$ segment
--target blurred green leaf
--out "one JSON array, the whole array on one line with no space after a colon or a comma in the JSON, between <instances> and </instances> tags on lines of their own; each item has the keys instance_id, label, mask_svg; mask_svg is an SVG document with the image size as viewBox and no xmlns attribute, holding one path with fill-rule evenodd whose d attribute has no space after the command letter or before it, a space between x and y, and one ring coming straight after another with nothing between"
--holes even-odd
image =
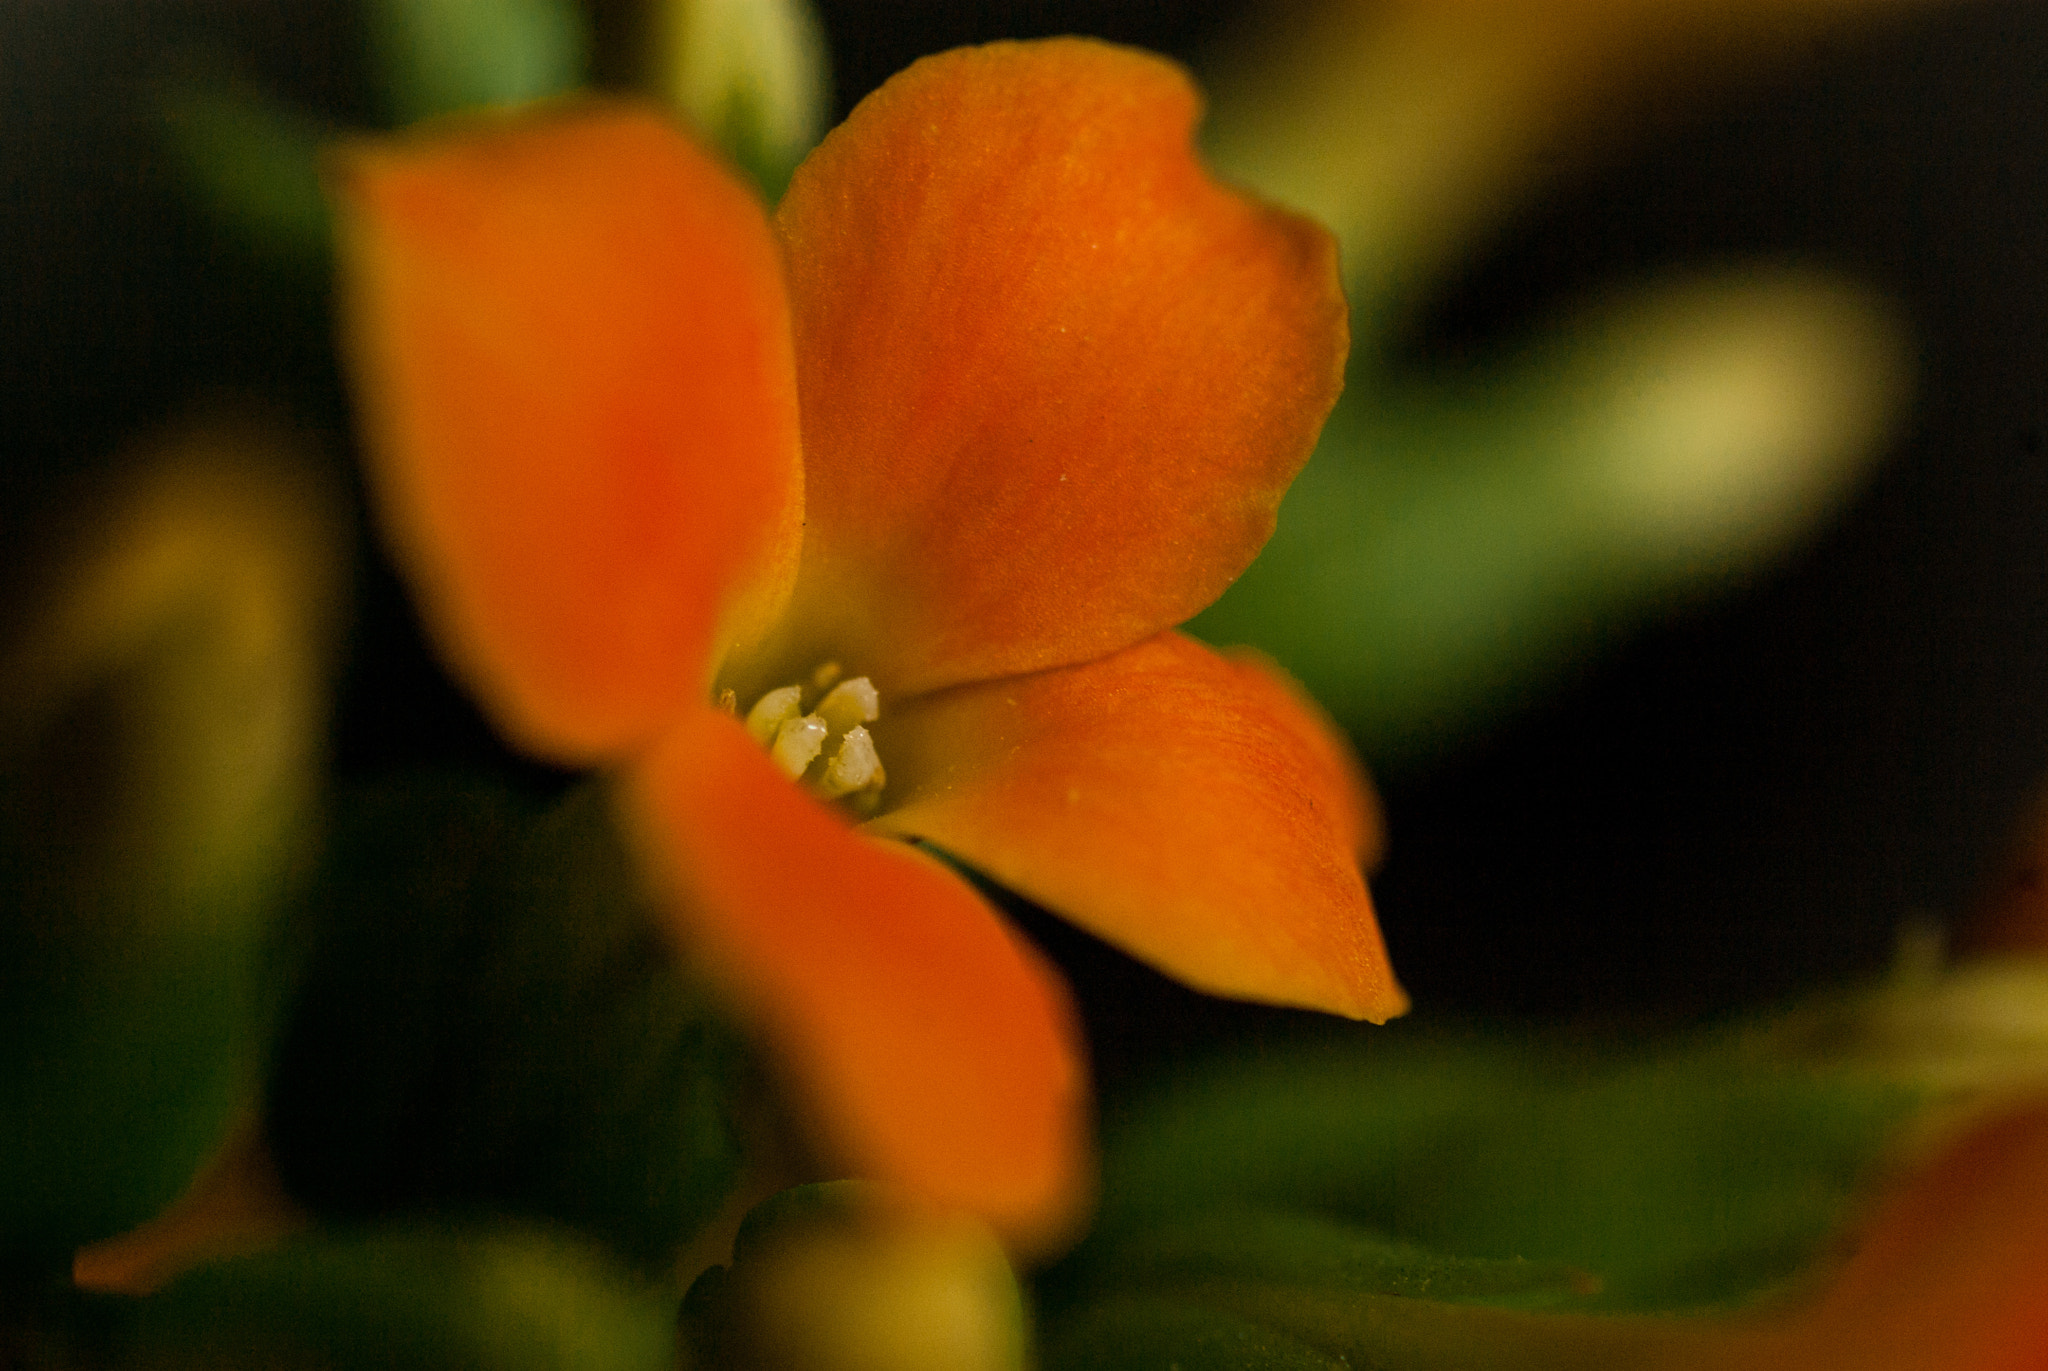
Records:
<instances>
[{"instance_id":1,"label":"blurred green leaf","mask_svg":"<svg viewBox=\"0 0 2048 1371\"><path fill-rule=\"evenodd\" d=\"M160 1294L137 1300L80 1300L73 1313L75 1355L95 1366L170 1368L302 1368L332 1371L396 1366L471 1371L671 1371L675 1363L675 1296L665 1288L640 1286L589 1249L546 1231L499 1225L481 1229L395 1229L312 1237L268 1254L226 1262L191 1273Z\"/></svg>"},{"instance_id":2,"label":"blurred green leaf","mask_svg":"<svg viewBox=\"0 0 2048 1371\"><path fill-rule=\"evenodd\" d=\"M1447 1371L1648 1371L1721 1365L1715 1354L1728 1350L1700 1320L1537 1313L1392 1296L1360 1295L1342 1299L1283 1287L1213 1286L1169 1296L1120 1294L1101 1299L1049 1331L1042 1360L1048 1371Z\"/></svg>"},{"instance_id":3,"label":"blurred green leaf","mask_svg":"<svg viewBox=\"0 0 2048 1371\"><path fill-rule=\"evenodd\" d=\"M310 861L318 784L317 740L324 730L326 634L340 568L329 493L290 460L292 437L247 416L217 415L141 442L115 481L47 548L36 572L9 580L7 636L0 649L0 1079L0 1252L67 1269L72 1247L127 1230L173 1200L256 1086L280 983L273 942L280 913Z\"/></svg>"},{"instance_id":4,"label":"blurred green leaf","mask_svg":"<svg viewBox=\"0 0 2048 1371\"><path fill-rule=\"evenodd\" d=\"M613 831L605 792L591 785L540 816L510 795L418 777L350 806L337 839L304 986L278 1054L269 1092L271 1140L286 1189L322 1215L360 1218L400 1211L513 1213L559 1220L602 1238L635 1265L659 1270L724 1201L739 1167L724 1108L739 1051L680 972L639 894L638 877Z\"/></svg>"},{"instance_id":5,"label":"blurred green leaf","mask_svg":"<svg viewBox=\"0 0 2048 1371\"><path fill-rule=\"evenodd\" d=\"M158 94L158 109L169 147L205 208L223 223L231 226L270 260L308 273L325 268L331 241L331 223L319 171L319 147L330 131L308 116L290 110L237 81L191 76L164 83Z\"/></svg>"},{"instance_id":6,"label":"blurred green leaf","mask_svg":"<svg viewBox=\"0 0 2048 1371\"><path fill-rule=\"evenodd\" d=\"M1753 1054L1754 1036L1727 1032L1646 1048L1591 1048L1564 1038L1445 1038L1404 1026L1360 1044L1329 1044L1188 1073L1121 1111L1105 1129L1103 1211L1088 1243L1039 1278L1045 1365L1053 1371L1369 1366L1388 1371L1554 1371L1710 1365L1743 1338L1741 1322L1680 1314L1749 1306L1813 1264L1859 1199L1873 1164L1933 1092L1878 1073L1777 1064Z\"/></svg>"},{"instance_id":7,"label":"blurred green leaf","mask_svg":"<svg viewBox=\"0 0 2048 1371\"><path fill-rule=\"evenodd\" d=\"M1274 655L1357 736L1368 759L1384 767L1426 754L1533 696L1645 618L1747 571L1814 526L1873 457L1909 393L1903 331L1884 304L1857 287L1811 273L1752 269L1621 293L1486 365L1420 379L1385 375L1362 361L1313 458L1288 492L1274 537L1248 572L1190 627L1211 642L1252 644Z\"/></svg>"},{"instance_id":8,"label":"blurred green leaf","mask_svg":"<svg viewBox=\"0 0 2048 1371\"><path fill-rule=\"evenodd\" d=\"M1638 1059L1598 1057L1535 1044L1444 1044L1410 1040L1226 1068L1161 1095L1106 1137L1102 1235L1145 1234L1227 1206L1285 1212L1352 1223L1425 1250L1465 1257L1556 1264L1587 1272L1602 1283L1586 1307L1644 1310L1714 1306L1743 1301L1793 1273L1838 1224L1873 1159L1927 1095L1886 1081L1755 1066L1717 1043ZM1292 1277L1300 1259L1261 1248L1253 1232L1242 1264L1246 1273Z\"/></svg>"},{"instance_id":9,"label":"blurred green leaf","mask_svg":"<svg viewBox=\"0 0 2048 1371\"><path fill-rule=\"evenodd\" d=\"M372 0L368 10L372 53L392 115L400 124L471 107L521 103L565 92L583 83L590 39L581 9L569 0Z\"/></svg>"},{"instance_id":10,"label":"blurred green leaf","mask_svg":"<svg viewBox=\"0 0 2048 1371\"><path fill-rule=\"evenodd\" d=\"M1353 1371L1357 1365L1349 1357L1324 1353L1262 1322L1215 1306L1164 1295L1113 1296L1058 1324L1042 1349L1041 1362L1049 1371L1255 1371ZM1386 1363L1366 1362L1377 1371Z\"/></svg>"},{"instance_id":11,"label":"blurred green leaf","mask_svg":"<svg viewBox=\"0 0 2048 1371\"><path fill-rule=\"evenodd\" d=\"M54 1270L67 1270L75 1246L132 1228L176 1198L251 1091L268 1003L267 927L253 918L212 926L171 928L134 940L108 959L84 959L48 945L24 959L14 938L0 939L0 957L10 958L10 982L48 976L35 993L8 994L0 1018L0 1247Z\"/></svg>"},{"instance_id":12,"label":"blurred green leaf","mask_svg":"<svg viewBox=\"0 0 2048 1371\"><path fill-rule=\"evenodd\" d=\"M1324 1292L1333 1298L1365 1293L1533 1307L1591 1295L1599 1284L1584 1272L1566 1265L1446 1255L1318 1214L1222 1204L1167 1219L1087 1245L1075 1257L1080 1285L1111 1283L1120 1289L1185 1290L1213 1284L1275 1285Z\"/></svg>"}]
</instances>

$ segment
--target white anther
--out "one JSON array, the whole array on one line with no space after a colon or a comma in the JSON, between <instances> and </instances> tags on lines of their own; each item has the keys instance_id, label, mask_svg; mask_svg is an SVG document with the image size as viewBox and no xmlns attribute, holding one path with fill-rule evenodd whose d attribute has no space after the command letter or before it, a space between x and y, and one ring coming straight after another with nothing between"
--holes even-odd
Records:
<instances>
[{"instance_id":1,"label":"white anther","mask_svg":"<svg viewBox=\"0 0 2048 1371\"><path fill-rule=\"evenodd\" d=\"M879 695L871 680L865 676L846 679L838 662L827 662L808 675L808 684L789 684L764 693L746 713L744 725L751 736L768 751L775 766L791 779L801 781L823 754L825 763L807 785L823 798L843 801L862 816L876 811L887 779L872 738L864 725L879 718ZM732 690L720 691L719 707L733 711ZM803 698L824 694L812 713L803 712Z\"/></svg>"},{"instance_id":2,"label":"white anther","mask_svg":"<svg viewBox=\"0 0 2048 1371\"><path fill-rule=\"evenodd\" d=\"M816 712L827 721L835 733L843 733L863 724L875 721L879 716L879 694L868 678L863 676L838 682L817 706Z\"/></svg>"},{"instance_id":3,"label":"white anther","mask_svg":"<svg viewBox=\"0 0 2048 1371\"><path fill-rule=\"evenodd\" d=\"M824 720L813 714L790 718L781 724L770 750L771 759L792 780L799 778L821 751L830 731Z\"/></svg>"},{"instance_id":4,"label":"white anther","mask_svg":"<svg viewBox=\"0 0 2048 1371\"><path fill-rule=\"evenodd\" d=\"M835 799L865 789L879 781L881 764L870 734L864 727L854 726L846 732L838 750L828 764L818 786L819 792L827 798Z\"/></svg>"},{"instance_id":5,"label":"white anther","mask_svg":"<svg viewBox=\"0 0 2048 1371\"><path fill-rule=\"evenodd\" d=\"M757 744L766 747L773 743L786 723L800 714L801 687L790 685L766 692L748 711L744 725Z\"/></svg>"}]
</instances>

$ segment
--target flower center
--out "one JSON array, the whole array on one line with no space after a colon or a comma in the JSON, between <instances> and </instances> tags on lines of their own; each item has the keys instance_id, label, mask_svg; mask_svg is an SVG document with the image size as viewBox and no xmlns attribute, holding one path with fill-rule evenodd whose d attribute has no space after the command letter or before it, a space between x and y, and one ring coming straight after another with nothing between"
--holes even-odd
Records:
<instances>
[{"instance_id":1,"label":"flower center","mask_svg":"<svg viewBox=\"0 0 2048 1371\"><path fill-rule=\"evenodd\" d=\"M867 726L879 717L879 694L867 676L845 678L838 662L828 662L815 669L807 683L785 685L765 692L745 711L745 727L783 773L829 800L846 800L859 814L874 812L887 778ZM738 701L729 690L721 698L721 705L736 713Z\"/></svg>"}]
</instances>

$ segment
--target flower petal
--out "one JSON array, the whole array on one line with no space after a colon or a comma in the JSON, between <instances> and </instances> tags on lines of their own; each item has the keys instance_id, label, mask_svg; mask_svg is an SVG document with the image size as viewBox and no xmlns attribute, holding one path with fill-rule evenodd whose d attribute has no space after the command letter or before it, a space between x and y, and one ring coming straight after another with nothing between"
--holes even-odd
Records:
<instances>
[{"instance_id":1,"label":"flower petal","mask_svg":"<svg viewBox=\"0 0 2048 1371\"><path fill-rule=\"evenodd\" d=\"M1267 541L1281 494L1306 458L1340 387L1348 329L1331 240L1317 225L1218 187L1199 166L1189 142L1199 100L1182 71L1161 59L1095 42L1068 39L955 51L918 62L866 99L799 170L776 216L789 258L810 507L796 616L806 641L825 644L873 676L886 696L1090 659L1179 623L1214 599Z\"/></svg>"},{"instance_id":2,"label":"flower petal","mask_svg":"<svg viewBox=\"0 0 2048 1371\"><path fill-rule=\"evenodd\" d=\"M368 429L371 469L385 524L443 648L515 740L549 757L577 763L609 757L651 739L708 680L726 643L757 634L786 594L802 512L793 369L777 252L758 204L725 170L659 118L626 107L577 106L564 111L446 122L417 137L357 145L342 158L338 180L345 340Z\"/></svg>"},{"instance_id":3,"label":"flower petal","mask_svg":"<svg viewBox=\"0 0 2048 1371\"><path fill-rule=\"evenodd\" d=\"M966 883L933 859L904 845L867 838L781 776L736 723L708 709L694 714L633 770L626 793L629 821L665 880L681 937L725 967L741 1004L769 1033L856 1171L981 1214L1026 1244L1055 1239L1078 1216L1086 1174L1082 1137L1083 1072L1065 988Z\"/></svg>"},{"instance_id":4,"label":"flower petal","mask_svg":"<svg viewBox=\"0 0 2048 1371\"><path fill-rule=\"evenodd\" d=\"M1201 990L1384 1021L1408 1007L1390 968L1360 871L1360 856L1378 843L1377 814L1347 748L1293 685L1257 658L1223 656L1171 632L1087 665L962 688L919 701L875 726L896 803L870 826L930 840L995 879Z\"/></svg>"}]
</instances>

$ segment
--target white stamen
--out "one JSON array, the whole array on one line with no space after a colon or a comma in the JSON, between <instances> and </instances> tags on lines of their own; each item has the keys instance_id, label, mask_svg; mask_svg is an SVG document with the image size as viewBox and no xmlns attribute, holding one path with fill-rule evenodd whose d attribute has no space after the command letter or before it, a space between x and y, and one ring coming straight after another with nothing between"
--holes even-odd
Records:
<instances>
[{"instance_id":1,"label":"white stamen","mask_svg":"<svg viewBox=\"0 0 2048 1371\"><path fill-rule=\"evenodd\" d=\"M827 798L835 799L864 789L876 781L881 770L879 758L869 733L864 727L856 726L847 731L838 750L829 763L818 785L819 791Z\"/></svg>"},{"instance_id":2,"label":"white stamen","mask_svg":"<svg viewBox=\"0 0 2048 1371\"><path fill-rule=\"evenodd\" d=\"M746 716L745 728L758 744L767 748L774 742L785 723L799 715L801 688L795 684L768 691L751 707Z\"/></svg>"},{"instance_id":3,"label":"white stamen","mask_svg":"<svg viewBox=\"0 0 2048 1371\"><path fill-rule=\"evenodd\" d=\"M868 678L864 676L843 681L834 686L816 708L816 712L827 721L835 733L843 733L863 724L875 721L879 716L879 694Z\"/></svg>"},{"instance_id":4,"label":"white stamen","mask_svg":"<svg viewBox=\"0 0 2048 1371\"><path fill-rule=\"evenodd\" d=\"M807 683L786 685L762 694L745 714L744 725L751 736L768 751L776 768L824 799L839 801L863 818L878 811L887 777L866 724L880 717L879 694L869 677L845 678L838 662L826 662L807 675ZM719 691L718 706L735 713L732 690ZM803 700L821 696L813 712L804 712Z\"/></svg>"},{"instance_id":5,"label":"white stamen","mask_svg":"<svg viewBox=\"0 0 2048 1371\"><path fill-rule=\"evenodd\" d=\"M792 780L799 778L821 751L830 731L824 720L813 714L789 718L781 724L770 750L772 761Z\"/></svg>"}]
</instances>

